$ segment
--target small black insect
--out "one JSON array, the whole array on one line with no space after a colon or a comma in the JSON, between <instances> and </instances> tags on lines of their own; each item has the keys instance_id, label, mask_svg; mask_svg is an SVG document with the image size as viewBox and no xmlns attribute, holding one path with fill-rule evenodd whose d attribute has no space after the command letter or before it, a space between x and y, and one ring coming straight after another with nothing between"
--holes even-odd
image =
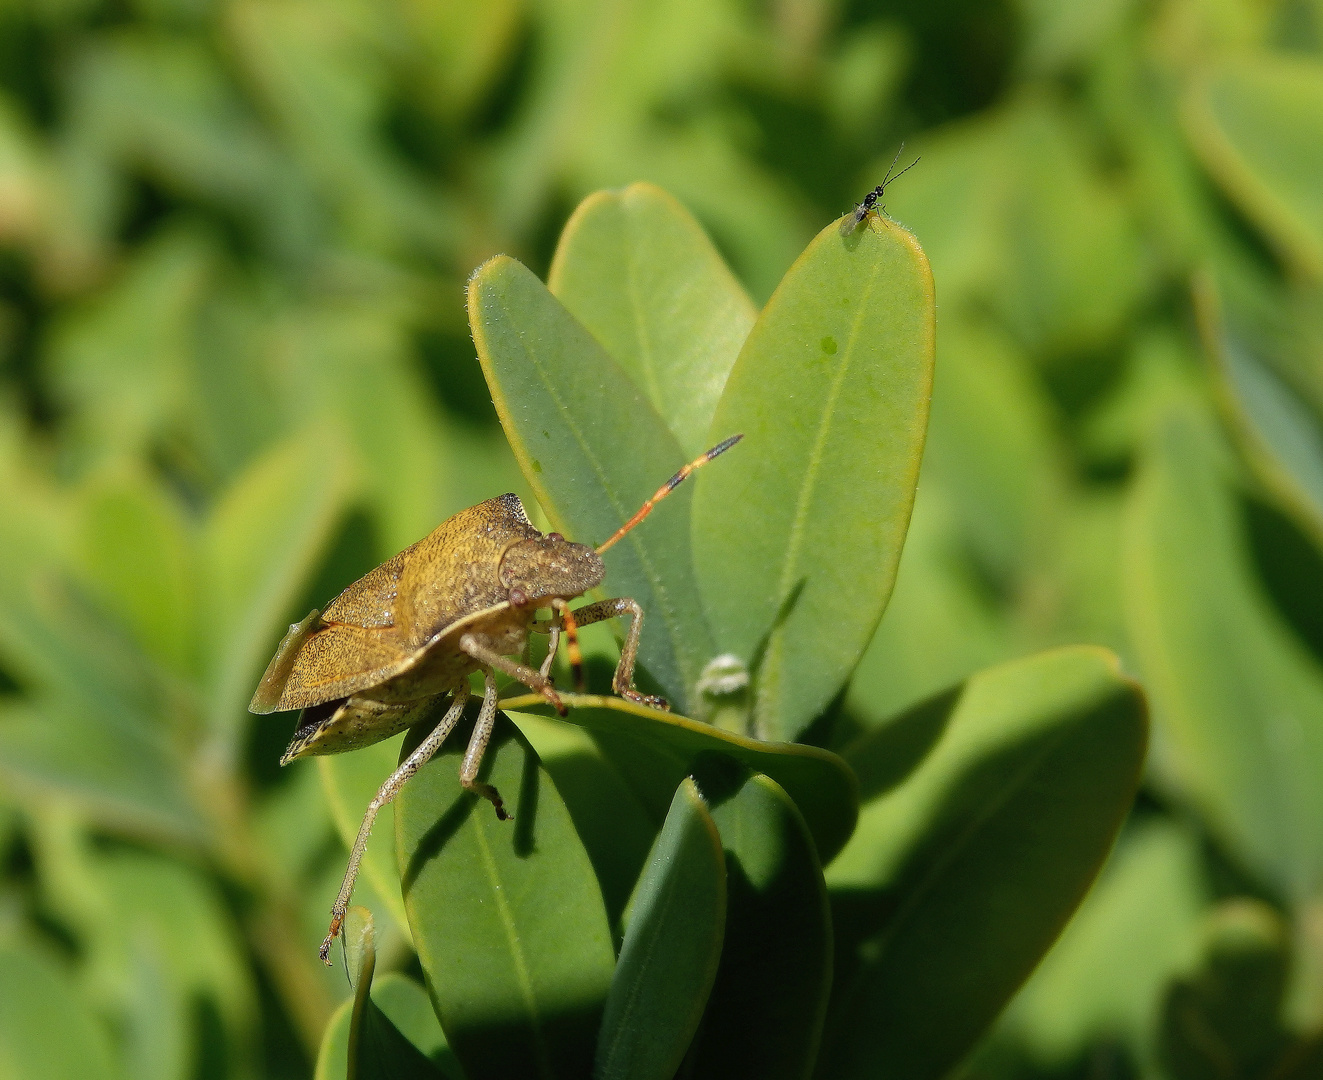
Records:
<instances>
[{"instance_id":1,"label":"small black insect","mask_svg":"<svg viewBox=\"0 0 1323 1080\"><path fill-rule=\"evenodd\" d=\"M868 193L851 214L842 221L840 229L842 235L850 235L877 205L887 186L917 164L920 159L918 157L903 169L893 175L893 171L905 144L902 143L882 183Z\"/></svg>"}]
</instances>

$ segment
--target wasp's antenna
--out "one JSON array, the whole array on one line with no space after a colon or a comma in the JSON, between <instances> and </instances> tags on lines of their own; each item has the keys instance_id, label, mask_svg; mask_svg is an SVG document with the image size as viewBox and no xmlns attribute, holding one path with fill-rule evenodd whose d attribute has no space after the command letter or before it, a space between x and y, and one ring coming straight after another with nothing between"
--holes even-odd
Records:
<instances>
[{"instance_id":1,"label":"wasp's antenna","mask_svg":"<svg viewBox=\"0 0 1323 1080\"><path fill-rule=\"evenodd\" d=\"M744 437L742 433L728 438L683 467L653 494L633 516L629 521L607 540L596 548L596 554L601 555L614 545L648 515L657 503L672 491L692 472L732 447Z\"/></svg>"},{"instance_id":2,"label":"wasp's antenna","mask_svg":"<svg viewBox=\"0 0 1323 1080\"><path fill-rule=\"evenodd\" d=\"M862 202L857 204L852 214L842 221L840 230L843 236L851 234L876 206L884 194L886 187L912 168L922 159L918 157L899 172L893 172L905 145L903 142L898 149L881 184L868 193Z\"/></svg>"},{"instance_id":3,"label":"wasp's antenna","mask_svg":"<svg viewBox=\"0 0 1323 1080\"><path fill-rule=\"evenodd\" d=\"M886 186L898 179L912 168L919 163L922 157L916 157L915 160L894 175L891 175L890 168L879 190L879 197ZM893 158L892 168L894 168L895 162ZM900 152L898 149L897 156L897 160ZM903 143L901 148L903 151Z\"/></svg>"}]
</instances>

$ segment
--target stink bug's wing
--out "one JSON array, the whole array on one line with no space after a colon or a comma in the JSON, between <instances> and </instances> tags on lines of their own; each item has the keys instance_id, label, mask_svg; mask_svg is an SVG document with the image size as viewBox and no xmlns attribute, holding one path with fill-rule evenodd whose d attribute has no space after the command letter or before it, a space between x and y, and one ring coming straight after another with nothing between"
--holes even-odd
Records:
<instances>
[{"instance_id":1,"label":"stink bug's wing","mask_svg":"<svg viewBox=\"0 0 1323 1080\"><path fill-rule=\"evenodd\" d=\"M394 626L394 610L402 571L415 551L423 541L418 541L350 585L329 604L321 617L324 623L343 623L365 628Z\"/></svg>"},{"instance_id":2,"label":"stink bug's wing","mask_svg":"<svg viewBox=\"0 0 1323 1080\"><path fill-rule=\"evenodd\" d=\"M268 667L249 706L251 712L264 713L302 708L345 696L382 681L392 664L405 659L409 650L402 649L395 632L393 612L402 569L416 545L412 545L346 588L321 614L315 611L306 619L289 630Z\"/></svg>"},{"instance_id":3,"label":"stink bug's wing","mask_svg":"<svg viewBox=\"0 0 1323 1080\"><path fill-rule=\"evenodd\" d=\"M336 623L323 626L308 636L289 670L277 702L265 711L283 711L304 708L341 698L379 685L389 679L409 663L412 651L393 627L361 627L345 623Z\"/></svg>"},{"instance_id":4,"label":"stink bug's wing","mask_svg":"<svg viewBox=\"0 0 1323 1080\"><path fill-rule=\"evenodd\" d=\"M314 608L307 617L299 623L291 625L268 666L250 703L249 711L258 714L263 714L277 711L280 700L296 660L305 643L318 626L320 612Z\"/></svg>"}]
</instances>

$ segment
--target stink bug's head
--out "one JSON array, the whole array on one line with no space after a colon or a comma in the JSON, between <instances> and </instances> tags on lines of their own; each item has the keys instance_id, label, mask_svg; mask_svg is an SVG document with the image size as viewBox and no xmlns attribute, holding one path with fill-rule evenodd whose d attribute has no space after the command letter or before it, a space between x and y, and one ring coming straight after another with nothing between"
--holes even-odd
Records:
<instances>
[{"instance_id":1,"label":"stink bug's head","mask_svg":"<svg viewBox=\"0 0 1323 1080\"><path fill-rule=\"evenodd\" d=\"M500 562L499 577L502 585L510 591L511 603L519 608L529 604L544 606L544 602L553 598L572 599L601 584L605 571L601 558L591 547L565 540L560 534L555 532L515 542L506 549Z\"/></svg>"}]
</instances>

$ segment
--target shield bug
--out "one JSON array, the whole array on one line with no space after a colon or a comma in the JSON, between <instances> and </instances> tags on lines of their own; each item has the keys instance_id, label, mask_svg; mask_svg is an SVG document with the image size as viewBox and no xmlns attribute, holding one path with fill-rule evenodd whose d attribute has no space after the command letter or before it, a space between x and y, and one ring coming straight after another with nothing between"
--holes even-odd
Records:
<instances>
[{"instance_id":1,"label":"shield bug","mask_svg":"<svg viewBox=\"0 0 1323 1080\"><path fill-rule=\"evenodd\" d=\"M328 964L330 947L341 927L375 816L443 743L460 718L469 695L469 674L483 672L485 695L460 769L462 786L492 803L499 819L509 818L497 789L477 780L482 757L493 731L497 707L497 670L540 692L562 716L567 711L548 674L563 632L576 686L583 685L576 627L618 616L631 617L612 685L616 695L663 710L667 702L634 689L633 676L643 612L632 598L608 599L571 611L569 601L598 586L606 576L602 556L693 471L740 441L736 434L680 469L611 537L594 549L536 529L515 494L500 495L450 517L428 535L352 584L326 606L289 628L248 706L256 714L302 709L301 720L281 761L344 752L375 743L430 719L448 695L449 707L424 740L388 778L368 806L353 846L320 956ZM538 670L510 657L522 654L530 631L550 635L547 658ZM537 620L538 610L550 610L550 618Z\"/></svg>"},{"instance_id":2,"label":"shield bug","mask_svg":"<svg viewBox=\"0 0 1323 1080\"><path fill-rule=\"evenodd\" d=\"M885 188L918 163L918 157L898 173L892 174L904 146L902 142L881 184L868 193L849 216L842 221L840 229L843 236L851 234L876 206L884 194Z\"/></svg>"}]
</instances>

